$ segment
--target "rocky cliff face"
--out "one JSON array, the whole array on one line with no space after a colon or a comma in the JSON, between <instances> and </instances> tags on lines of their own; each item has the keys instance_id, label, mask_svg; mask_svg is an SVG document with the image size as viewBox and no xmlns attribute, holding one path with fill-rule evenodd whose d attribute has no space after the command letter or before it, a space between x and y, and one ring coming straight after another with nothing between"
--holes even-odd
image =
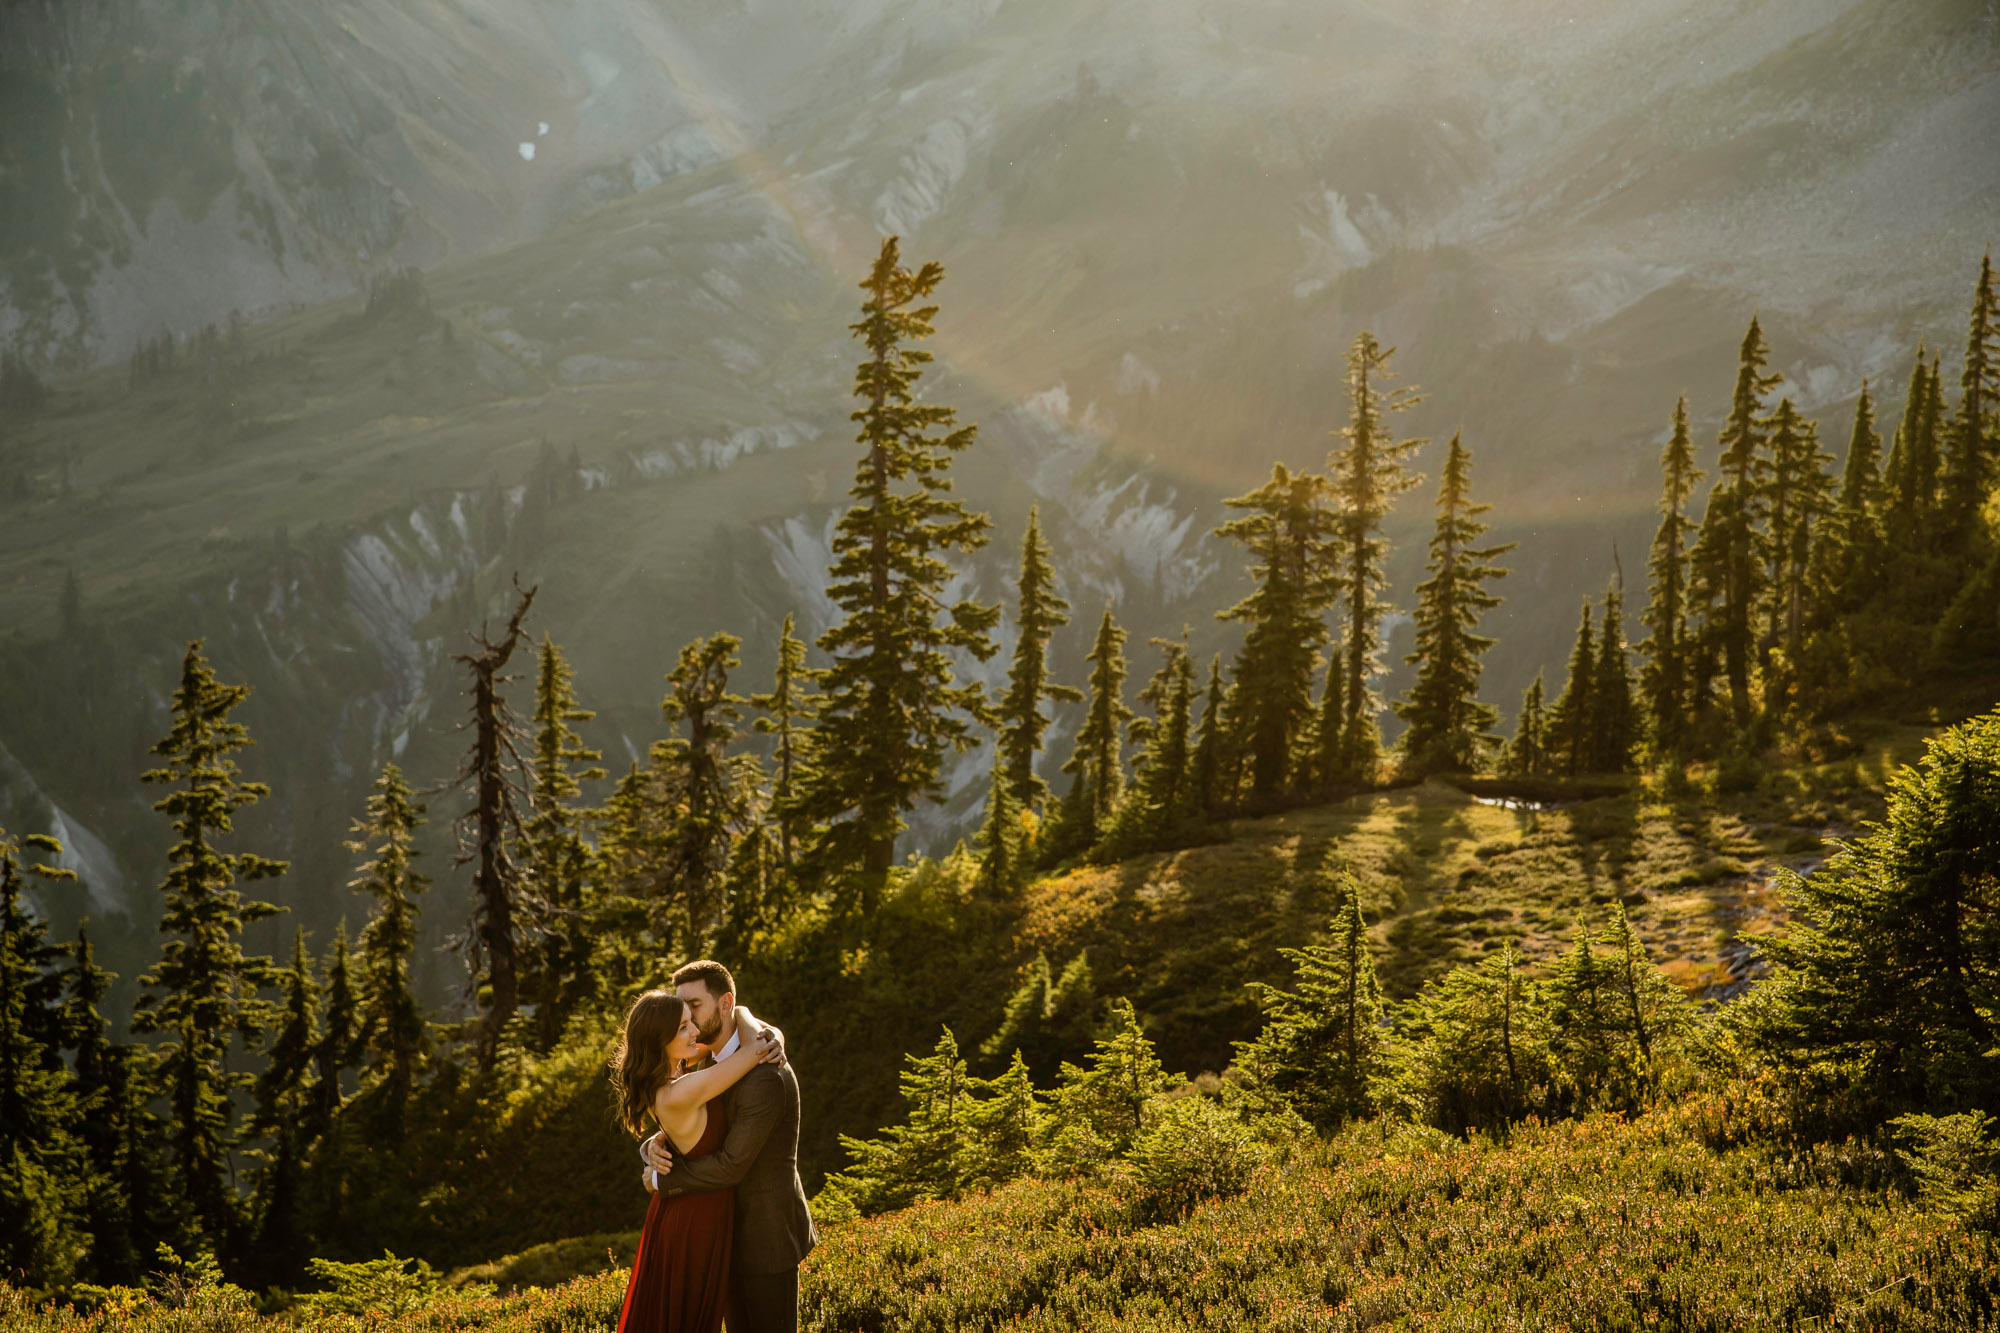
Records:
<instances>
[{"instance_id":1,"label":"rocky cliff face","mask_svg":"<svg viewBox=\"0 0 2000 1333\"><path fill-rule=\"evenodd\" d=\"M787 610L823 624L825 540L848 478L851 287L886 230L948 265L932 393L983 426L959 484L1000 519L996 547L966 568L967 587L999 598L1026 506L1040 503L1082 622L1113 601L1138 642L1191 624L1200 654L1232 646L1209 613L1233 598L1238 558L1206 538L1223 497L1256 484L1274 459L1315 467L1343 418L1340 351L1363 326L1400 346L1398 370L1430 391L1411 433L1466 436L1503 539L1519 539L1487 692L1504 704L1565 646L1579 597L1612 576L1614 538L1634 569L1650 531L1657 449L1679 392L1712 440L1744 319L1759 304L1793 394L1829 431L1864 375L1897 382L1920 334L1955 349L1971 274L2000 214L2000 22L1988 0L1646 0L1589 10L1545 0L1212 4L1194 0L408 0L400 5L16 0L0 13L0 337L56 379L49 409L0 422L0 626L13 631L0 713L0 820L88 830L95 911L127 907L142 957L161 832L136 784L182 641L207 635L227 675L253 682L257 762L280 795L248 828L301 867L275 891L322 931L348 911L340 838L372 770L393 754L426 781L450 771L457 635L500 607L511 572L544 583L540 626L572 649L609 758L643 754L673 650L714 628L742 633L754 677ZM137 339L231 321L256 316L142 381L121 369ZM952 773L953 805L924 815L923 836L945 838L972 809L984 766L974 757ZM1409 586L1426 505L1405 505L1397 577ZM355 286L408 264L424 279L364 304ZM79 624L57 615L69 571L83 592ZM439 937L458 893L440 867ZM1056 651L1077 672L1081 637Z\"/></svg>"}]
</instances>

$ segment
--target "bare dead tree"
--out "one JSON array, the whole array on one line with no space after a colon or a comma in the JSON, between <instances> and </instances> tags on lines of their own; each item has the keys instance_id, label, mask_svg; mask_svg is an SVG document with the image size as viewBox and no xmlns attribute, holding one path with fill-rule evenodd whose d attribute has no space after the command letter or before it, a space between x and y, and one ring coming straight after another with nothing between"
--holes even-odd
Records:
<instances>
[{"instance_id":1,"label":"bare dead tree","mask_svg":"<svg viewBox=\"0 0 2000 1333\"><path fill-rule=\"evenodd\" d=\"M471 671L472 715L458 730L471 730L472 742L459 772L444 786L448 789L472 787L474 803L453 821L459 850L455 865L475 864L472 912L464 940L475 1003L482 978L489 989L487 1008L478 1026L477 1047L481 1071L491 1069L502 1032L519 1007L517 948L534 906L525 899L525 881L509 852L509 844L525 834L520 806L528 800L524 776L528 769L519 748L528 733L504 696L503 686L518 678L503 671L522 639L522 625L538 589L521 590L517 576L514 585L518 600L502 639L492 640L484 623L473 637L476 650L454 656Z\"/></svg>"}]
</instances>

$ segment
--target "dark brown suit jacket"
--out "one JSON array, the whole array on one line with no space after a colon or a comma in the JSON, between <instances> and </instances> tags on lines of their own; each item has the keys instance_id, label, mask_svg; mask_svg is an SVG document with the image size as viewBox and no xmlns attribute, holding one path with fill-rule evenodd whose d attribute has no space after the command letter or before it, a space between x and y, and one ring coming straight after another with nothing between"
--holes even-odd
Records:
<instances>
[{"instance_id":1,"label":"dark brown suit jacket","mask_svg":"<svg viewBox=\"0 0 2000 1333\"><path fill-rule=\"evenodd\" d=\"M732 1269L736 1274L772 1274L796 1268L814 1246L817 1238L797 1168L797 1142L800 1116L797 1080L789 1064L756 1066L720 1098L729 1122L722 1146L704 1156L690 1160L677 1154L672 1169L658 1183L667 1196L732 1187L736 1190Z\"/></svg>"}]
</instances>

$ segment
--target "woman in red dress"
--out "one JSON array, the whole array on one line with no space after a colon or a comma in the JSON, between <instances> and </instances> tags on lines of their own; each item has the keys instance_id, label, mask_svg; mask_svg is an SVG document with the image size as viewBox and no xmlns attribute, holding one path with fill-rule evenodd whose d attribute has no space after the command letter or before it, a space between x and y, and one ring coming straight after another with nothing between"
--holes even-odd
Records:
<instances>
[{"instance_id":1,"label":"woman in red dress","mask_svg":"<svg viewBox=\"0 0 2000 1333\"><path fill-rule=\"evenodd\" d=\"M757 1064L783 1059L782 1046L745 1009L737 1008L738 1051L707 1068L692 1069L706 1054L684 1002L673 992L654 990L639 996L630 1009L612 1067L625 1127L642 1139L648 1132L647 1119L655 1120L680 1156L697 1159L720 1146L727 1128L723 1104L715 1099ZM645 1217L617 1333L719 1333L728 1289L734 1206L732 1189L672 1196L656 1192Z\"/></svg>"}]
</instances>

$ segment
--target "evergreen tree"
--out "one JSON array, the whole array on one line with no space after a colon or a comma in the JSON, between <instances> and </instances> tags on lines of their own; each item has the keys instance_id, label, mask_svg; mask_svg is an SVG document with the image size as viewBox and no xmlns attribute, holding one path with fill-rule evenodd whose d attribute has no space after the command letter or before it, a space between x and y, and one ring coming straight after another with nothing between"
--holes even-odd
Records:
<instances>
[{"instance_id":1,"label":"evergreen tree","mask_svg":"<svg viewBox=\"0 0 2000 1333\"><path fill-rule=\"evenodd\" d=\"M17 840L0 833L0 1272L27 1274L34 1286L67 1283L83 1239L78 1228L87 1210L89 1190L76 1132L79 1108L74 1083L60 1056L60 978L53 965L67 950L48 942L45 922L23 902L28 873L48 879L74 878L72 873L40 864L22 867L22 849L59 856L60 844L36 834Z\"/></svg>"},{"instance_id":2,"label":"evergreen tree","mask_svg":"<svg viewBox=\"0 0 2000 1333\"><path fill-rule=\"evenodd\" d=\"M1112 1153L1125 1153L1146 1123L1146 1106L1155 1096L1186 1081L1182 1076L1166 1073L1129 1000L1121 997L1111 1003L1103 1033L1097 1037L1085 1067L1063 1063L1048 1122L1051 1134L1083 1127Z\"/></svg>"},{"instance_id":3,"label":"evergreen tree","mask_svg":"<svg viewBox=\"0 0 2000 1333\"><path fill-rule=\"evenodd\" d=\"M1597 644L1597 659L1590 683L1587 707L1588 720L1584 729L1588 758L1586 766L1590 771L1621 773L1628 770L1638 741L1638 717L1634 706L1628 656L1623 631L1622 587L1615 580L1606 593L1603 618Z\"/></svg>"},{"instance_id":4,"label":"evergreen tree","mask_svg":"<svg viewBox=\"0 0 2000 1333\"><path fill-rule=\"evenodd\" d=\"M426 1025L411 977L411 960L417 937L418 896L429 887L429 879L415 868L417 829L422 825L426 807L413 801L411 790L395 763L387 763L367 803L367 818L355 823L356 840L347 843L348 851L371 858L363 863L348 888L374 898L373 912L360 937L360 982L355 1041L366 1071L366 1087L381 1087L381 1125L392 1143L400 1139L406 1120L406 1108L425 1049Z\"/></svg>"},{"instance_id":5,"label":"evergreen tree","mask_svg":"<svg viewBox=\"0 0 2000 1333\"><path fill-rule=\"evenodd\" d=\"M455 865L474 865L471 922L463 939L474 1000L484 1011L474 1031L479 1069L489 1072L497 1056L501 1038L518 1011L524 947L539 911L534 882L524 876L513 851L526 832L520 809L528 795L524 789L523 729L503 690L512 678L504 669L523 640L523 624L537 589L521 590L516 580L517 600L502 638L493 641L483 624L473 639L476 651L455 655L471 674L471 745L450 785L471 787L474 801L453 823L460 850Z\"/></svg>"},{"instance_id":6,"label":"evergreen tree","mask_svg":"<svg viewBox=\"0 0 2000 1333\"><path fill-rule=\"evenodd\" d=\"M984 544L991 521L948 498L950 457L973 442L974 427L956 428L953 408L918 401L913 390L930 353L906 344L930 335L935 307L916 304L933 293L945 272L935 261L913 272L900 267L897 238L887 238L863 288L868 294L861 320L850 327L869 349L856 374L858 441L864 448L850 493L854 501L835 531L829 597L846 615L818 641L830 660L816 746L820 762L803 807L823 828L816 838L815 861L824 872L859 871L861 913L871 918L907 812L921 798L934 797L946 749L963 752L975 745L970 723L990 718L979 683L954 684L948 654L956 648L984 661L995 651L990 635L1000 608L961 600L939 618L941 596L953 573L941 552L975 550Z\"/></svg>"},{"instance_id":7,"label":"evergreen tree","mask_svg":"<svg viewBox=\"0 0 2000 1333\"><path fill-rule=\"evenodd\" d=\"M1625 1023L1612 966L1595 952L1591 939L1580 919L1573 924L1571 948L1561 957L1545 988L1549 1008L1552 1052L1567 1092L1577 1110L1595 1106L1618 1077L1618 1035Z\"/></svg>"},{"instance_id":8,"label":"evergreen tree","mask_svg":"<svg viewBox=\"0 0 2000 1333\"><path fill-rule=\"evenodd\" d=\"M1024 812L1018 801L1004 751L997 746L989 792L986 817L975 842L981 854L979 877L980 886L991 896L1000 897L1019 885L1024 859L1022 820Z\"/></svg>"},{"instance_id":9,"label":"evergreen tree","mask_svg":"<svg viewBox=\"0 0 2000 1333\"><path fill-rule=\"evenodd\" d=\"M1076 738L1074 752L1061 771L1072 774L1081 807L1077 814L1084 845L1093 846L1107 831L1122 796L1124 784L1123 751L1125 725L1134 714L1121 700L1126 664L1122 649L1127 637L1106 606L1088 661L1092 664L1086 718Z\"/></svg>"},{"instance_id":10,"label":"evergreen tree","mask_svg":"<svg viewBox=\"0 0 2000 1333\"><path fill-rule=\"evenodd\" d=\"M1822 575L1819 585L1823 613L1855 610L1873 594L1882 556L1881 512L1882 508L1881 443L1874 422L1873 404L1868 384L1862 381L1836 505L1820 542Z\"/></svg>"},{"instance_id":11,"label":"evergreen tree","mask_svg":"<svg viewBox=\"0 0 2000 1333\"><path fill-rule=\"evenodd\" d=\"M1197 732L1195 750L1190 766L1190 784L1196 810L1204 816L1213 816L1233 793L1225 793L1222 782L1223 749L1227 742L1223 727L1225 690L1219 656L1213 658Z\"/></svg>"},{"instance_id":12,"label":"evergreen tree","mask_svg":"<svg viewBox=\"0 0 2000 1333\"><path fill-rule=\"evenodd\" d=\"M1522 707L1518 716L1514 734L1507 744L1501 760L1501 771L1509 776L1538 777L1547 775L1550 770L1543 675L1539 672L1524 694Z\"/></svg>"},{"instance_id":13,"label":"evergreen tree","mask_svg":"<svg viewBox=\"0 0 2000 1333\"><path fill-rule=\"evenodd\" d=\"M1296 975L1291 991L1260 983L1255 986L1266 1019L1256 1039L1238 1045L1239 1063L1254 1083L1324 1131L1367 1113L1374 1106L1375 1088L1382 1071L1378 1020L1382 1007L1374 961L1358 902L1359 888L1350 871L1341 875L1342 900L1331 922L1329 943L1279 951L1295 965Z\"/></svg>"},{"instance_id":14,"label":"evergreen tree","mask_svg":"<svg viewBox=\"0 0 2000 1333\"><path fill-rule=\"evenodd\" d=\"M318 1060L321 1043L319 991L301 927L296 932L291 965L282 974L283 997L276 1031L268 1047L266 1064L254 1083L255 1108L246 1127L248 1133L271 1141L263 1154L267 1163L257 1189L258 1235L255 1249L260 1270L278 1278L293 1275L310 1253L310 1236L301 1208L300 1180L311 1145L328 1125Z\"/></svg>"},{"instance_id":15,"label":"evergreen tree","mask_svg":"<svg viewBox=\"0 0 2000 1333\"><path fill-rule=\"evenodd\" d=\"M1270 796L1283 788L1290 774L1293 755L1312 715L1311 677L1326 630L1323 616L1339 588L1333 576L1335 516L1326 503L1327 479L1275 466L1270 480L1256 491L1224 501L1230 508L1250 511L1217 527L1215 534L1240 541L1251 555L1255 591L1235 606L1217 613L1218 619L1243 622L1249 627L1232 672L1245 701L1242 740L1249 758L1253 793Z\"/></svg>"},{"instance_id":16,"label":"evergreen tree","mask_svg":"<svg viewBox=\"0 0 2000 1333\"><path fill-rule=\"evenodd\" d=\"M1662 458L1663 492L1660 504L1661 522L1654 538L1649 561L1649 599L1642 621L1650 633L1641 648L1647 659L1641 678L1641 690L1656 741L1662 753L1677 754L1687 745L1695 712L1706 702L1695 695L1694 645L1690 642L1688 550L1695 526L1684 511L1702 474L1697 467L1683 396L1675 404L1671 436Z\"/></svg>"},{"instance_id":17,"label":"evergreen tree","mask_svg":"<svg viewBox=\"0 0 2000 1333\"><path fill-rule=\"evenodd\" d=\"M1941 368L1935 355L1925 364L1921 346L1904 410L1892 448L1889 466L1889 504L1884 530L1897 551L1908 557L1935 553L1940 535L1938 480L1942 460L1940 435L1944 414Z\"/></svg>"},{"instance_id":18,"label":"evergreen tree","mask_svg":"<svg viewBox=\"0 0 2000 1333\"><path fill-rule=\"evenodd\" d=\"M1607 948L1614 1004L1621 1010L1623 1027L1637 1053L1635 1096L1646 1096L1657 1090L1661 1059L1689 1032L1693 1020L1690 1006L1679 986L1652 964L1644 946L1621 904L1613 906L1611 918L1598 941Z\"/></svg>"},{"instance_id":19,"label":"evergreen tree","mask_svg":"<svg viewBox=\"0 0 2000 1333\"><path fill-rule=\"evenodd\" d=\"M1470 455L1454 433L1440 484L1436 528L1429 547L1428 579L1417 587L1415 650L1404 660L1417 667L1417 678L1407 699L1397 704L1395 710L1408 726L1402 742L1407 768L1414 773L1475 771L1498 740L1492 733L1499 711L1477 699L1482 657L1495 641L1474 632L1483 614L1501 603L1484 585L1507 574L1494 561L1515 547L1513 543L1481 547L1474 544L1490 527L1480 519L1491 507L1470 500Z\"/></svg>"},{"instance_id":20,"label":"evergreen tree","mask_svg":"<svg viewBox=\"0 0 2000 1333\"><path fill-rule=\"evenodd\" d=\"M1094 1040L1096 1008L1094 981L1086 953L1080 952L1057 976L1052 973L1046 954L1039 952L1005 1007L999 1029L980 1046L979 1052L988 1069L1011 1055L1020 1055L1036 1080L1046 1082L1055 1079L1063 1060L1073 1055L1080 1058Z\"/></svg>"},{"instance_id":21,"label":"evergreen tree","mask_svg":"<svg viewBox=\"0 0 2000 1333\"><path fill-rule=\"evenodd\" d=\"M978 1149L969 1156L966 1184L990 1189L1029 1174L1041 1117L1040 1099L1021 1053L1016 1049L1006 1070L999 1077L974 1086L980 1095L968 1109L970 1137Z\"/></svg>"},{"instance_id":22,"label":"evergreen tree","mask_svg":"<svg viewBox=\"0 0 2000 1333\"><path fill-rule=\"evenodd\" d=\"M1329 456L1332 491L1339 513L1336 576L1347 603L1341 631L1346 655L1341 693L1345 707L1340 778L1349 781L1372 781L1380 760L1380 742L1375 719L1381 703L1369 684L1379 667L1383 622L1392 608L1383 596L1387 544L1381 528L1395 497L1421 483L1406 461L1426 440L1393 438L1387 419L1421 401L1413 386L1385 392L1393 349L1383 349L1370 333L1362 332L1346 354L1350 424L1340 432L1346 443Z\"/></svg>"},{"instance_id":23,"label":"evergreen tree","mask_svg":"<svg viewBox=\"0 0 2000 1333\"><path fill-rule=\"evenodd\" d=\"M1739 366L1729 415L1721 432L1718 474L1691 556L1691 581L1704 618L1704 632L1724 663L1733 713L1739 725L1747 723L1752 711L1751 676L1756 643L1755 613L1764 596L1766 491L1770 465L1767 445L1770 425L1763 411L1763 399L1783 378L1765 371L1769 353L1757 318L1753 317L1739 351Z\"/></svg>"},{"instance_id":24,"label":"evergreen tree","mask_svg":"<svg viewBox=\"0 0 2000 1333\"><path fill-rule=\"evenodd\" d=\"M536 1047L543 1053L554 1049L568 1019L592 993L591 946L586 897L592 873L592 850L582 830L588 813L574 806L584 782L604 779L600 752L585 746L574 725L596 716L578 704L571 669L561 649L545 634L540 648L533 720L534 747L529 774L529 812L523 842L525 869L541 909L540 931L524 987L535 1003Z\"/></svg>"},{"instance_id":25,"label":"evergreen tree","mask_svg":"<svg viewBox=\"0 0 2000 1333\"><path fill-rule=\"evenodd\" d=\"M801 793L810 785L812 726L818 715L819 700L813 689L820 675L806 667L806 645L794 635L794 617L788 613L782 626L771 692L750 697L749 703L761 713L753 725L758 733L773 737L772 776L769 805L777 832L780 863L786 876L793 873L800 844L806 839L809 829L800 810Z\"/></svg>"},{"instance_id":26,"label":"evergreen tree","mask_svg":"<svg viewBox=\"0 0 2000 1333\"><path fill-rule=\"evenodd\" d=\"M736 636L721 633L683 647L661 709L668 726L685 724L686 734L658 742L652 748L651 764L657 783L654 798L668 813L669 828L659 866L667 893L656 902L654 927L659 940L675 944L680 952L700 956L723 921L726 907L721 891L732 843L748 824L754 780L750 760L730 757L744 700L728 691L728 674L738 665Z\"/></svg>"},{"instance_id":27,"label":"evergreen tree","mask_svg":"<svg viewBox=\"0 0 2000 1333\"><path fill-rule=\"evenodd\" d=\"M1018 810L1040 813L1050 789L1034 769L1050 719L1042 710L1042 700L1076 702L1084 697L1077 689L1048 680L1047 655L1050 636L1068 622L1069 603L1057 595L1049 548L1040 531L1037 509L1032 508L1022 545L1017 585L1017 639L1006 693L999 706L999 743L1010 803Z\"/></svg>"},{"instance_id":28,"label":"evergreen tree","mask_svg":"<svg viewBox=\"0 0 2000 1333\"><path fill-rule=\"evenodd\" d=\"M1345 710L1341 686L1345 668L1342 646L1337 639L1328 650L1321 695L1314 719L1307 751L1299 766L1302 776L1302 790L1326 789L1338 783L1342 770L1343 738L1345 723Z\"/></svg>"},{"instance_id":29,"label":"evergreen tree","mask_svg":"<svg viewBox=\"0 0 2000 1333\"><path fill-rule=\"evenodd\" d=\"M1770 568L1767 640L1783 645L1790 660L1797 660L1810 600L1809 568L1815 531L1832 506L1832 480L1826 470L1832 458L1820 448L1815 424L1800 418L1788 397L1781 400L1771 419L1770 441L1772 454L1768 503Z\"/></svg>"},{"instance_id":30,"label":"evergreen tree","mask_svg":"<svg viewBox=\"0 0 2000 1333\"><path fill-rule=\"evenodd\" d=\"M1588 770L1593 757L1592 736L1593 711L1592 688L1598 674L1598 653L1594 645L1591 602L1584 598L1577 639L1570 658L1566 685L1547 715L1543 739L1545 767L1550 774L1573 777Z\"/></svg>"},{"instance_id":31,"label":"evergreen tree","mask_svg":"<svg viewBox=\"0 0 2000 1333\"><path fill-rule=\"evenodd\" d=\"M1542 1107L1553 1077L1545 1011L1539 987L1519 975L1518 956L1509 944L1475 964L1459 966L1429 985L1399 1014L1394 1055L1397 1082L1416 1112L1435 1127L1457 1135L1473 1130L1497 1131Z\"/></svg>"},{"instance_id":32,"label":"evergreen tree","mask_svg":"<svg viewBox=\"0 0 2000 1333\"><path fill-rule=\"evenodd\" d=\"M230 1040L253 1038L262 1030L270 1007L255 992L279 979L269 959L245 955L239 939L243 926L281 910L269 904L244 900L236 885L281 874L286 864L249 852L225 853L218 844L232 831L234 812L268 794L266 785L241 781L234 754L252 743L244 726L229 717L250 691L248 686L222 684L202 655L199 640L189 644L172 702L173 727L151 750L165 762L142 779L171 789L154 808L169 816L176 835L162 889L166 901L159 929L167 937L160 959L140 981L146 989L135 1006L133 1029L166 1035L160 1051L160 1074L170 1113L169 1145L175 1188L186 1203L201 1243L224 1250L234 1242L242 1215L230 1172L232 1090L249 1082L226 1068Z\"/></svg>"},{"instance_id":33,"label":"evergreen tree","mask_svg":"<svg viewBox=\"0 0 2000 1333\"><path fill-rule=\"evenodd\" d=\"M1990 252L1983 257L1971 312L1957 413L1949 432L1950 453L1945 464L1941 495L1945 528L1955 547L1964 547L1971 524L1994 481L1995 430L1990 422L1996 400L2000 400L2000 303L1996 303L1995 281Z\"/></svg>"},{"instance_id":34,"label":"evergreen tree","mask_svg":"<svg viewBox=\"0 0 2000 1333\"><path fill-rule=\"evenodd\" d=\"M1181 641L1154 638L1151 644L1163 654L1163 662L1138 697L1151 709L1152 717L1134 720L1131 738L1142 747L1134 766L1133 790L1119 810L1111 839L1114 856L1166 844L1191 822L1196 813L1190 768L1193 719L1194 668L1184 637Z\"/></svg>"},{"instance_id":35,"label":"evergreen tree","mask_svg":"<svg viewBox=\"0 0 2000 1333\"><path fill-rule=\"evenodd\" d=\"M327 993L323 1016L323 1031L313 1050L318 1096L316 1115L320 1131L331 1125L343 1103L342 1073L355 1067L359 1052L357 1042L358 999L353 981L351 952L346 920L341 918L326 964Z\"/></svg>"},{"instance_id":36,"label":"evergreen tree","mask_svg":"<svg viewBox=\"0 0 2000 1333\"><path fill-rule=\"evenodd\" d=\"M1930 743L1921 763L1894 776L1885 820L1844 844L1811 877L1781 873L1791 923L1784 933L1759 942L1775 973L1737 1018L1757 1047L1785 1068L1809 1077L1819 1094L1850 1093L1873 1117L1914 1109L1936 1114L2000 1104L2000 1071L1991 1055L2000 1036L1994 1017L2000 996L2000 939L1991 927L1992 886L2000 880L2000 710L1949 729Z\"/></svg>"},{"instance_id":37,"label":"evergreen tree","mask_svg":"<svg viewBox=\"0 0 2000 1333\"><path fill-rule=\"evenodd\" d=\"M136 1285L141 1280L143 1258L164 1242L179 1242L179 1213L153 1145L158 1137L156 1120L147 1109L142 1049L113 1043L102 1007L114 975L96 965L86 924L79 927L63 1015L68 1044L74 1051L74 1081L85 1192L80 1229L91 1238L83 1276L99 1284Z\"/></svg>"},{"instance_id":38,"label":"evergreen tree","mask_svg":"<svg viewBox=\"0 0 2000 1333\"><path fill-rule=\"evenodd\" d=\"M1921 476L1928 468L1929 442L1922 438L1922 423L1929 396L1929 364L1924 346L1920 341L1906 392L1902 415L1892 440L1884 472L1883 523L1885 537L1899 553L1921 549L1921 527L1928 513L1930 497L1922 493Z\"/></svg>"},{"instance_id":39,"label":"evergreen tree","mask_svg":"<svg viewBox=\"0 0 2000 1333\"><path fill-rule=\"evenodd\" d=\"M978 1124L972 1091L974 1085L960 1056L955 1038L947 1026L930 1056L905 1055L900 1081L906 1120L884 1130L878 1139L865 1140L842 1134L839 1139L851 1158L849 1166L829 1179L824 1188L863 1214L899 1209L925 1199L958 1198L973 1170L979 1142L975 1135Z\"/></svg>"}]
</instances>

